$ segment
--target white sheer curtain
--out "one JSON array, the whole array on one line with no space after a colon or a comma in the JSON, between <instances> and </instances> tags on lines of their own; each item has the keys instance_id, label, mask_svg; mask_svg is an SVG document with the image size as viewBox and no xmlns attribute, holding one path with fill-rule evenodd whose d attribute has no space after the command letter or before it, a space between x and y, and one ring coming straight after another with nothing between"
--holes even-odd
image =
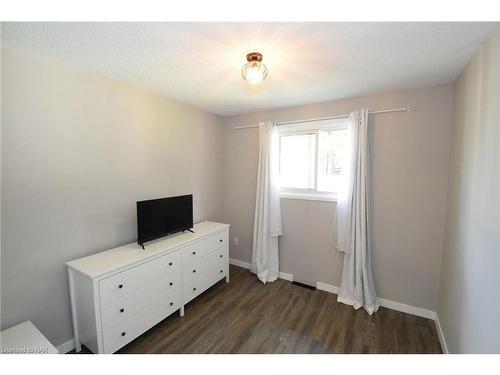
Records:
<instances>
[{"instance_id":1,"label":"white sheer curtain","mask_svg":"<svg viewBox=\"0 0 500 375\"><path fill-rule=\"evenodd\" d=\"M265 123L259 123L259 137L260 143L256 198L254 225L252 259L252 270L263 283L274 281L278 278L279 272L278 238L282 233L279 187L279 166L277 165L279 160L279 140L277 128L273 122L267 122Z\"/></svg>"},{"instance_id":2,"label":"white sheer curtain","mask_svg":"<svg viewBox=\"0 0 500 375\"><path fill-rule=\"evenodd\" d=\"M345 184L337 202L337 227L336 246L337 250L344 252L344 260L341 284L337 301L351 305L356 309L364 307L370 315L377 310L379 306L373 282L371 259L370 195L370 181L368 155L368 110L364 109L351 113L349 130L350 156L344 177Z\"/></svg>"}]
</instances>

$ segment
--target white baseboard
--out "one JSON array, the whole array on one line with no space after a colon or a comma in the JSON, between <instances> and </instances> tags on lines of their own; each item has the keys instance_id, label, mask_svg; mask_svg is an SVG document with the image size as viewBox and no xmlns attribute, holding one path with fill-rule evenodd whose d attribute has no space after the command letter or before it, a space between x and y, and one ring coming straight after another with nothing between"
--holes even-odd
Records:
<instances>
[{"instance_id":1,"label":"white baseboard","mask_svg":"<svg viewBox=\"0 0 500 375\"><path fill-rule=\"evenodd\" d=\"M283 272L279 272L279 278L292 282L293 282L293 275L288 273Z\"/></svg>"},{"instance_id":2,"label":"white baseboard","mask_svg":"<svg viewBox=\"0 0 500 375\"><path fill-rule=\"evenodd\" d=\"M232 258L230 258L229 261L230 264L238 266L243 268L250 269L251 269L251 263L250 263L236 259Z\"/></svg>"},{"instance_id":3,"label":"white baseboard","mask_svg":"<svg viewBox=\"0 0 500 375\"><path fill-rule=\"evenodd\" d=\"M445 338L437 313L436 313L434 321L435 321L435 324L439 339L441 344L442 350L444 354L449 354Z\"/></svg>"},{"instance_id":4,"label":"white baseboard","mask_svg":"<svg viewBox=\"0 0 500 375\"><path fill-rule=\"evenodd\" d=\"M409 305L381 298L379 298L379 302L380 306L403 312L414 315L434 320L437 314L433 311ZM317 281L316 288L320 290L326 291L331 293L338 294L339 292L339 287L337 286Z\"/></svg>"},{"instance_id":5,"label":"white baseboard","mask_svg":"<svg viewBox=\"0 0 500 375\"><path fill-rule=\"evenodd\" d=\"M243 268L250 269L251 269L251 265L250 263L239 260L230 257L229 262L230 264L238 266ZM281 272L279 272L279 278L292 282L293 280L293 275L289 273Z\"/></svg>"},{"instance_id":6,"label":"white baseboard","mask_svg":"<svg viewBox=\"0 0 500 375\"><path fill-rule=\"evenodd\" d=\"M65 354L74 349L75 349L74 339L71 339L66 342L57 346L57 350L58 350L60 354Z\"/></svg>"},{"instance_id":7,"label":"white baseboard","mask_svg":"<svg viewBox=\"0 0 500 375\"><path fill-rule=\"evenodd\" d=\"M319 290L321 290L329 292L334 294L338 294L339 290L339 287L321 282L317 281L316 284L316 288Z\"/></svg>"},{"instance_id":8,"label":"white baseboard","mask_svg":"<svg viewBox=\"0 0 500 375\"><path fill-rule=\"evenodd\" d=\"M417 316L433 320L435 319L436 313L433 311L418 307L397 302L390 300L379 298L379 304L384 307L403 312Z\"/></svg>"}]
</instances>

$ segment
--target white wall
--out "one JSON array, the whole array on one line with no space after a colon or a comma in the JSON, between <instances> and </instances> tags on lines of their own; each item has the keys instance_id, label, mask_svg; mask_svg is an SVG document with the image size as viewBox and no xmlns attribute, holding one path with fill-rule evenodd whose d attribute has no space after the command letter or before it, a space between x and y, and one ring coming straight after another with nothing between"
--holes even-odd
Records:
<instances>
[{"instance_id":1,"label":"white wall","mask_svg":"<svg viewBox=\"0 0 500 375\"><path fill-rule=\"evenodd\" d=\"M251 255L258 149L258 132L257 128L234 131L232 126L254 124L260 120L291 120L344 114L364 106L372 110L401 107L408 105L415 107L416 112L383 114L370 117L371 164L373 172L373 261L375 284L380 297L431 310L436 310L443 240L450 135L452 92L450 85L429 88L391 92L382 94L224 118L225 129L224 140L225 149L224 166L224 221L231 224L231 237L239 237L239 246L231 245L231 257L250 262ZM313 284L318 281L339 286L341 277L342 255L335 251L329 241L331 224L334 218L335 203L305 201L282 199L282 210L284 234L280 239L280 270L294 275L295 279Z\"/></svg>"},{"instance_id":2,"label":"white wall","mask_svg":"<svg viewBox=\"0 0 500 375\"><path fill-rule=\"evenodd\" d=\"M222 150L220 117L104 78L46 61L35 59L10 49L2 49L2 239L1 291L2 297L1 329L29 319L57 346L72 337L69 301L65 261L136 240L136 222L135 201L144 199L189 193L194 194L194 220L218 219L222 203Z\"/></svg>"},{"instance_id":3,"label":"white wall","mask_svg":"<svg viewBox=\"0 0 500 375\"><path fill-rule=\"evenodd\" d=\"M448 196L446 230L438 314L450 353L500 353L500 194L500 27L490 40L484 45L464 70L454 85L453 130Z\"/></svg>"}]
</instances>

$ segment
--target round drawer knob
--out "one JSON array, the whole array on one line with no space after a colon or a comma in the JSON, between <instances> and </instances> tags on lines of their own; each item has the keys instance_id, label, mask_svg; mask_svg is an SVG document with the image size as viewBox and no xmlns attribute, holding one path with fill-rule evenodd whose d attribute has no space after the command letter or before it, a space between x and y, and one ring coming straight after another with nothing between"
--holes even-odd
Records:
<instances>
[{"instance_id":1,"label":"round drawer knob","mask_svg":"<svg viewBox=\"0 0 500 375\"><path fill-rule=\"evenodd\" d=\"M222 256L224 255L220 255L220 258L224 257Z\"/></svg>"},{"instance_id":2,"label":"round drawer knob","mask_svg":"<svg viewBox=\"0 0 500 375\"><path fill-rule=\"evenodd\" d=\"M173 282L170 282L169 285L172 286L173 284Z\"/></svg>"},{"instance_id":3,"label":"round drawer knob","mask_svg":"<svg viewBox=\"0 0 500 375\"><path fill-rule=\"evenodd\" d=\"M220 273L223 273L223 270L220 270Z\"/></svg>"},{"instance_id":4,"label":"round drawer knob","mask_svg":"<svg viewBox=\"0 0 500 375\"><path fill-rule=\"evenodd\" d=\"M118 286L121 290L123 288L123 284L119 284Z\"/></svg>"},{"instance_id":5,"label":"round drawer knob","mask_svg":"<svg viewBox=\"0 0 500 375\"><path fill-rule=\"evenodd\" d=\"M193 250L192 255L196 255L196 251L194 251Z\"/></svg>"},{"instance_id":6,"label":"round drawer knob","mask_svg":"<svg viewBox=\"0 0 500 375\"><path fill-rule=\"evenodd\" d=\"M191 272L196 273L196 270L195 269Z\"/></svg>"},{"instance_id":7,"label":"round drawer knob","mask_svg":"<svg viewBox=\"0 0 500 375\"><path fill-rule=\"evenodd\" d=\"M173 306L173 302L170 302L170 306Z\"/></svg>"},{"instance_id":8,"label":"round drawer knob","mask_svg":"<svg viewBox=\"0 0 500 375\"><path fill-rule=\"evenodd\" d=\"M173 263L171 262L169 262L169 266L172 266Z\"/></svg>"},{"instance_id":9,"label":"round drawer knob","mask_svg":"<svg viewBox=\"0 0 500 375\"><path fill-rule=\"evenodd\" d=\"M193 288L193 291L196 291L197 289L198 288Z\"/></svg>"},{"instance_id":10,"label":"round drawer knob","mask_svg":"<svg viewBox=\"0 0 500 375\"><path fill-rule=\"evenodd\" d=\"M120 313L123 313L124 312L124 308L121 308L120 311Z\"/></svg>"},{"instance_id":11,"label":"round drawer knob","mask_svg":"<svg viewBox=\"0 0 500 375\"><path fill-rule=\"evenodd\" d=\"M222 238L221 240L220 238L220 242L223 242Z\"/></svg>"},{"instance_id":12,"label":"round drawer knob","mask_svg":"<svg viewBox=\"0 0 500 375\"><path fill-rule=\"evenodd\" d=\"M125 336L126 334L126 332L122 332L121 335L121 336Z\"/></svg>"}]
</instances>

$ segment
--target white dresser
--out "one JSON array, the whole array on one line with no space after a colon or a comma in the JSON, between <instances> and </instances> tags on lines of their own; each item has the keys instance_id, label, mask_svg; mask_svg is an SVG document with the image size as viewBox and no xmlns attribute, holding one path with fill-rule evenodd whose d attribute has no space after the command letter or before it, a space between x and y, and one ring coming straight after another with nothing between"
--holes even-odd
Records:
<instances>
[{"instance_id":1,"label":"white dresser","mask_svg":"<svg viewBox=\"0 0 500 375\"><path fill-rule=\"evenodd\" d=\"M206 221L194 225L194 233L186 232L177 234L145 244L145 251L136 242L68 262L68 272L75 343L76 350L81 351L81 343L95 353L113 353L158 323L177 310L184 316L184 305L224 277L229 281L229 257L228 253L229 225Z\"/></svg>"}]
</instances>

